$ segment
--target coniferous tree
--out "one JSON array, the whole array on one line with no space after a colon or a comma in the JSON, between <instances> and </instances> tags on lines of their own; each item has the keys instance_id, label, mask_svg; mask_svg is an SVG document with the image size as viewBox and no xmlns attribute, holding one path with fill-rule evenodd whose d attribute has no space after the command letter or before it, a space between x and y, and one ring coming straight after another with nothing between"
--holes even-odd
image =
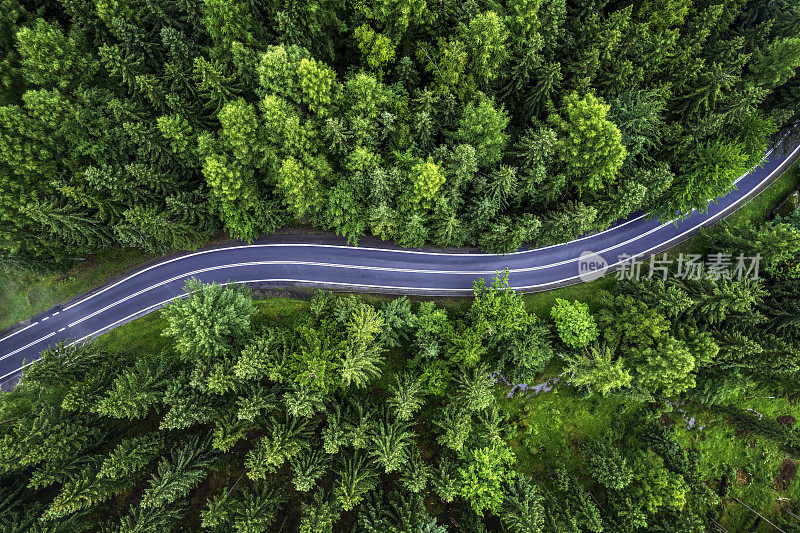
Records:
<instances>
[{"instance_id":1,"label":"coniferous tree","mask_svg":"<svg viewBox=\"0 0 800 533\"><path fill-rule=\"evenodd\" d=\"M339 506L345 511L353 510L363 499L366 494L374 488L376 482L374 472L368 464L366 456L360 452L345 455L336 471L337 476L334 485L334 492Z\"/></svg>"},{"instance_id":2,"label":"coniferous tree","mask_svg":"<svg viewBox=\"0 0 800 533\"><path fill-rule=\"evenodd\" d=\"M308 492L314 487L318 479L326 473L330 464L329 459L320 448L311 453L294 456L289 461L292 466L294 474L293 483L296 489L301 492Z\"/></svg>"},{"instance_id":3,"label":"coniferous tree","mask_svg":"<svg viewBox=\"0 0 800 533\"><path fill-rule=\"evenodd\" d=\"M313 499L310 503L303 503L303 516L300 523L299 530L302 533L331 533L333 529L334 523L338 520L340 513L336 503L326 498L321 488L316 490Z\"/></svg>"},{"instance_id":4,"label":"coniferous tree","mask_svg":"<svg viewBox=\"0 0 800 533\"><path fill-rule=\"evenodd\" d=\"M421 408L424 403L423 393L420 381L413 377L411 373L395 374L395 382L390 387L392 395L387 401L388 405L391 406L395 415L398 420L405 421L411 420L415 412Z\"/></svg>"},{"instance_id":5,"label":"coniferous tree","mask_svg":"<svg viewBox=\"0 0 800 533\"><path fill-rule=\"evenodd\" d=\"M530 478L524 475L518 475L509 484L509 492L505 498L500 514L502 522L511 532L516 533L540 532L544 530L544 514L543 497L540 491Z\"/></svg>"},{"instance_id":6,"label":"coniferous tree","mask_svg":"<svg viewBox=\"0 0 800 533\"><path fill-rule=\"evenodd\" d=\"M208 450L208 443L203 441L198 437L189 440L182 446L173 450L169 458L164 457L159 463L156 472L149 481L149 488L145 490L139 505L144 509L160 508L177 501L185 496L202 481L206 478L217 460Z\"/></svg>"},{"instance_id":7,"label":"coniferous tree","mask_svg":"<svg viewBox=\"0 0 800 533\"><path fill-rule=\"evenodd\" d=\"M408 424L395 417L389 416L389 412L384 412L384 416L371 437L372 442L368 452L378 465L382 467L387 474L400 470L407 460L407 450L413 435Z\"/></svg>"}]
</instances>

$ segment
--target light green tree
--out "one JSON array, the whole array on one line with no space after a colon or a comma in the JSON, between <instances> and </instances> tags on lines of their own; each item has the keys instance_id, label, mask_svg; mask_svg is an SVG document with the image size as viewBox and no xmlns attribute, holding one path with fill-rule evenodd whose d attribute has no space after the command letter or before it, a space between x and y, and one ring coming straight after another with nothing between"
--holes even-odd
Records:
<instances>
[{"instance_id":1,"label":"light green tree","mask_svg":"<svg viewBox=\"0 0 800 533\"><path fill-rule=\"evenodd\" d=\"M411 420L415 412L419 410L424 403L423 391L420 380L409 373L394 374L394 383L390 385L390 392L393 394L387 400L387 404L391 407L398 420L405 421Z\"/></svg>"},{"instance_id":2,"label":"light green tree","mask_svg":"<svg viewBox=\"0 0 800 533\"><path fill-rule=\"evenodd\" d=\"M625 366L622 357L612 361L612 352L606 345L601 348L592 347L582 353L562 356L567 364L565 371L568 380L572 385L586 387L591 391L604 396L621 388L630 386L633 379L630 372Z\"/></svg>"},{"instance_id":3,"label":"light green tree","mask_svg":"<svg viewBox=\"0 0 800 533\"><path fill-rule=\"evenodd\" d=\"M334 493L338 503L344 511L349 511L355 508L363 499L365 495L375 487L376 481L375 473L369 465L366 456L361 452L356 452L343 457L339 468L336 472L337 476L334 486Z\"/></svg>"},{"instance_id":4,"label":"light green tree","mask_svg":"<svg viewBox=\"0 0 800 533\"><path fill-rule=\"evenodd\" d=\"M411 201L415 204L425 207L431 207L432 201L436 196L446 179L439 166L430 157L425 161L421 160L412 167L409 177L412 185L412 192Z\"/></svg>"},{"instance_id":5,"label":"light green tree","mask_svg":"<svg viewBox=\"0 0 800 533\"><path fill-rule=\"evenodd\" d=\"M505 131L510 119L507 113L503 107L496 107L494 101L484 95L479 95L476 102L471 102L466 105L458 126L456 137L459 142L470 145L475 148L475 156L479 165L483 167L490 167L497 163L501 160L509 136Z\"/></svg>"},{"instance_id":6,"label":"light green tree","mask_svg":"<svg viewBox=\"0 0 800 533\"><path fill-rule=\"evenodd\" d=\"M564 99L564 118L558 115L551 115L550 120L560 135L560 156L567 172L580 191L601 189L615 180L628 152L621 142L622 134L618 127L606 118L610 107L592 94L587 94L584 98L580 98L577 93L572 93Z\"/></svg>"},{"instance_id":7,"label":"light green tree","mask_svg":"<svg viewBox=\"0 0 800 533\"><path fill-rule=\"evenodd\" d=\"M516 462L516 458L512 450L507 445L495 443L490 447L472 449L467 464L458 469L462 484L461 489L461 496L465 498L476 513L480 515L486 510L495 513L499 512L504 500L503 482L514 476L513 468Z\"/></svg>"},{"instance_id":8,"label":"light green tree","mask_svg":"<svg viewBox=\"0 0 800 533\"><path fill-rule=\"evenodd\" d=\"M392 63L395 59L395 47L389 38L383 34L376 32L367 24L363 24L354 30L354 36L359 48L366 59L368 65L373 69L379 69L385 65Z\"/></svg>"},{"instance_id":9,"label":"light green tree","mask_svg":"<svg viewBox=\"0 0 800 533\"><path fill-rule=\"evenodd\" d=\"M188 361L197 360L210 362L229 354L241 347L242 340L249 337L251 317L256 313L252 297L247 290L237 285L223 286L216 283L204 284L196 279L191 279L184 287L188 297L176 299L164 307L162 314L167 323L162 334L173 338L177 349L183 359Z\"/></svg>"},{"instance_id":10,"label":"light green tree","mask_svg":"<svg viewBox=\"0 0 800 533\"><path fill-rule=\"evenodd\" d=\"M564 343L570 347L577 348L586 346L596 339L599 334L595 321L590 313L587 305L578 301L569 302L559 298L551 309L551 317L554 319L559 336Z\"/></svg>"}]
</instances>

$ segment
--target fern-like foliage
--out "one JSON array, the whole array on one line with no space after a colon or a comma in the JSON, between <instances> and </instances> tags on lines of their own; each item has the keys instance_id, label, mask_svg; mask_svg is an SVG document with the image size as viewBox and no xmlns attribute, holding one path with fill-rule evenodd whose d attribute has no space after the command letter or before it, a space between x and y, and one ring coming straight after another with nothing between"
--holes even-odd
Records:
<instances>
[{"instance_id":1,"label":"fern-like foliage","mask_svg":"<svg viewBox=\"0 0 800 533\"><path fill-rule=\"evenodd\" d=\"M313 488L319 478L323 477L330 465L329 458L320 448L310 453L300 454L291 459L290 462L294 474L293 483L296 489L301 492L307 492Z\"/></svg>"},{"instance_id":2,"label":"fern-like foliage","mask_svg":"<svg viewBox=\"0 0 800 533\"><path fill-rule=\"evenodd\" d=\"M372 444L369 448L369 455L375 460L378 465L382 466L386 474L398 471L406 460L407 449L413 438L409 424L391 416L385 410L383 419L372 436Z\"/></svg>"},{"instance_id":3,"label":"fern-like foliage","mask_svg":"<svg viewBox=\"0 0 800 533\"><path fill-rule=\"evenodd\" d=\"M42 519L47 521L59 519L73 514L78 511L90 509L110 499L113 495L123 491L130 485L129 481L124 479L119 481L108 479L98 479L97 474L97 465L95 464L64 484L60 492L42 515Z\"/></svg>"},{"instance_id":4,"label":"fern-like foliage","mask_svg":"<svg viewBox=\"0 0 800 533\"><path fill-rule=\"evenodd\" d=\"M132 507L130 513L122 517L119 525L107 526L103 529L104 533L142 533L165 532L173 531L180 520L184 518L188 510L188 505L184 502L179 502L165 506L146 509L141 507Z\"/></svg>"},{"instance_id":5,"label":"fern-like foliage","mask_svg":"<svg viewBox=\"0 0 800 533\"><path fill-rule=\"evenodd\" d=\"M98 473L98 478L116 480L129 479L139 473L146 467L160 454L164 447L163 437L157 433L142 435L124 440L113 449L103 462Z\"/></svg>"},{"instance_id":6,"label":"fern-like foliage","mask_svg":"<svg viewBox=\"0 0 800 533\"><path fill-rule=\"evenodd\" d=\"M214 448L224 452L229 451L238 442L246 437L246 432L254 426L250 421L237 418L236 414L232 412L227 412L215 420L215 426L213 432L213 437L212 444Z\"/></svg>"},{"instance_id":7,"label":"fern-like foliage","mask_svg":"<svg viewBox=\"0 0 800 533\"><path fill-rule=\"evenodd\" d=\"M199 437L195 437L173 452L170 458L163 458L157 467L157 471L150 480L150 487L145 491L140 504L145 509L164 507L188 495L190 491L206 478L216 461L216 457L208 451L208 441L201 441Z\"/></svg>"},{"instance_id":8,"label":"fern-like foliage","mask_svg":"<svg viewBox=\"0 0 800 533\"><path fill-rule=\"evenodd\" d=\"M360 452L343 457L338 470L334 489L337 501L344 511L349 511L353 509L361 502L365 495L375 487L376 481L375 471L369 466L366 455Z\"/></svg>"},{"instance_id":9,"label":"fern-like foliage","mask_svg":"<svg viewBox=\"0 0 800 533\"><path fill-rule=\"evenodd\" d=\"M300 453L303 449L307 448L312 437L314 428L312 423L295 418L291 418L285 422L278 422L273 418L269 433L260 439L255 448L248 453L245 462L249 478L254 481L265 478L267 472L273 472L287 460Z\"/></svg>"},{"instance_id":10,"label":"fern-like foliage","mask_svg":"<svg viewBox=\"0 0 800 533\"><path fill-rule=\"evenodd\" d=\"M395 382L389 387L392 395L387 402L393 409L398 419L406 421L411 419L416 411L420 409L424 402L422 387L420 380L407 373L395 374Z\"/></svg>"},{"instance_id":11,"label":"fern-like foliage","mask_svg":"<svg viewBox=\"0 0 800 533\"><path fill-rule=\"evenodd\" d=\"M216 531L234 531L238 533L269 531L277 516L278 511L288 498L283 485L271 482L259 481L248 487L239 484L239 490L233 491L236 485L230 489L224 488L209 499L206 507L201 513L201 523L202 527Z\"/></svg>"},{"instance_id":12,"label":"fern-like foliage","mask_svg":"<svg viewBox=\"0 0 800 533\"><path fill-rule=\"evenodd\" d=\"M166 378L172 366L164 356L156 358L139 357L132 368L125 369L115 380L112 387L96 405L95 410L99 414L116 418L135 420L146 416L151 406L159 402L166 385Z\"/></svg>"},{"instance_id":13,"label":"fern-like foliage","mask_svg":"<svg viewBox=\"0 0 800 533\"><path fill-rule=\"evenodd\" d=\"M335 522L339 519L341 512L336 502L326 498L322 489L318 489L314 494L313 500L309 503L302 503L303 513L299 528L299 533L331 533Z\"/></svg>"}]
</instances>

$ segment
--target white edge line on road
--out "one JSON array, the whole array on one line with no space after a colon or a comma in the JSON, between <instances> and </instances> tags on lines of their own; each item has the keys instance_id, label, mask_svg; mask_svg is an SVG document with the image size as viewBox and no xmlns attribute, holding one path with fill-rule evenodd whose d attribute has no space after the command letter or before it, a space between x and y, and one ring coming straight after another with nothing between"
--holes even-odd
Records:
<instances>
[{"instance_id":1,"label":"white edge line on road","mask_svg":"<svg viewBox=\"0 0 800 533\"><path fill-rule=\"evenodd\" d=\"M30 347L51 337L57 333L54 331L49 334L36 340L29 343L28 344L0 357L0 361L1 361L17 353Z\"/></svg>"},{"instance_id":2,"label":"white edge line on road","mask_svg":"<svg viewBox=\"0 0 800 533\"><path fill-rule=\"evenodd\" d=\"M11 376L16 374L25 368L40 360L40 357L29 362L15 370L8 373L2 376L0 376L0 381L1 381Z\"/></svg>"},{"instance_id":3,"label":"white edge line on road","mask_svg":"<svg viewBox=\"0 0 800 533\"><path fill-rule=\"evenodd\" d=\"M284 246L282 247L316 247L346 249L354 248L348 246L306 243L275 243L271 244L264 244L242 245L210 249L179 256L147 267L136 272L99 291L93 293L63 309L65 311L118 285L132 278L159 266L173 262L204 254L243 248ZM361 250L424 255L435 255L455 257L474 257L478 256L491 257L505 257L499 254L429 252L399 249L360 247ZM565 245L596 237L605 233L616 230L634 221L644 218L645 214L617 226L613 226L605 230L563 243L522 251L514 252L506 255L521 255ZM763 166L768 158L773 152L775 148L770 148L765 154L760 163L744 174L738 177L732 184L732 190L738 182L758 168ZM785 157L790 157L794 151ZM710 199L709 203L717 200ZM674 221L670 221L664 224L669 224Z\"/></svg>"},{"instance_id":4,"label":"white edge line on road","mask_svg":"<svg viewBox=\"0 0 800 533\"><path fill-rule=\"evenodd\" d=\"M412 290L432 292L442 291L459 292L471 292L471 289L400 287L351 283L328 282L313 280L281 279L274 278L272 279L230 281L223 283L223 286L231 283L238 284L269 282L287 282L304 283L366 288L377 288L393 290ZM704 220L681 233L655 246L636 254L637 257L644 255L655 249L659 248L693 231L710 220L714 220L724 217L725 213L736 207L741 203L745 203L752 198L748 198L732 204L710 219ZM69 327L93 316L104 310L150 289L193 274L223 268L230 268L231 264L220 267L213 267L177 276L138 292L114 303L68 326ZM187 295L183 294L158 303L130 315L73 342L70 346L95 335L107 329L111 329L118 324L138 315L144 314L151 309L159 307L170 301ZM182 256L152 266L142 270L64 309L68 309L127 280L136 275L150 269L188 256ZM462 271L445 272L408 269L396 269L351 265L341 266L347 268L368 268L380 270L387 270L408 271L426 273L434 273L471 274L470 272ZM524 286L514 286L513 289L519 290L539 288L558 284L577 279L578 275L541 284ZM673 222L670 221L624 242L608 248L597 253L605 252L634 241L664 227ZM394 251L400 252L433 255L455 255L474 256L479 255L490 256L498 254L452 254L366 248L361 248L367 250ZM53 332L1 357L2 360L17 353L50 337L57 332ZM524 269L515 269L508 272L528 271L545 268L571 262L571 259L557 263ZM332 245L315 245L311 244L301 245L290 245L268 244L251 246L318 246L340 248L349 248L344 246ZM783 162L759 183L754 190L759 188L784 166ZM198 252L190 255L197 255L214 251L244 248L249 246L238 246ZM33 361L12 372L0 377L1 380L32 364ZM784 159L790 159L800 148L798 144ZM599 235L599 233L561 244L567 244ZM631 259L626 259L608 266L608 268L613 268ZM639 217L611 229L615 229L643 217ZM305 264L308 262L283 262L283 264ZM21 332L36 324L32 324L14 333ZM735 180L735 184L750 172ZM767 152L764 159L772 153L772 149ZM519 254L534 251L530 250L523 252L514 252ZM498 271L484 271L483 273L494 273ZM257 265L262 262L252 262ZM7 336L4 340L12 336L14 334ZM59 332L67 329L63 327ZM250 264L246 263L238 266ZM339 265L329 265L334 267Z\"/></svg>"}]
</instances>

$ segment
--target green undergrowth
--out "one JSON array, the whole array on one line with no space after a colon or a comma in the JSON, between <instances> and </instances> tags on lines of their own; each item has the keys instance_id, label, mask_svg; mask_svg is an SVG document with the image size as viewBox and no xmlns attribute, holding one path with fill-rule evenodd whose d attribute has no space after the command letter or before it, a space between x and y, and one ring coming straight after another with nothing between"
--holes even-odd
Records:
<instances>
[{"instance_id":1,"label":"green undergrowth","mask_svg":"<svg viewBox=\"0 0 800 533\"><path fill-rule=\"evenodd\" d=\"M4 328L27 319L36 314L94 289L111 279L154 257L143 252L135 250L117 248L101 256L91 257L84 261L78 261L68 272L41 272L11 268L0 269L0 329Z\"/></svg>"},{"instance_id":2,"label":"green undergrowth","mask_svg":"<svg viewBox=\"0 0 800 533\"><path fill-rule=\"evenodd\" d=\"M144 316L114 329L97 338L94 342L99 346L112 353L152 354L160 352L170 344L169 340L161 334L166 325L166 321L161 316L160 312L155 312Z\"/></svg>"},{"instance_id":3,"label":"green undergrowth","mask_svg":"<svg viewBox=\"0 0 800 533\"><path fill-rule=\"evenodd\" d=\"M752 513L734 499L744 500L752 507L777 513L776 502L787 501L797 501L800 497L800 484L797 479L797 462L775 440L738 428L722 410L699 409L688 406L684 412L675 411L669 416L675 423L675 439L688 449L698 450L700 459L700 471L704 479L726 479L729 484L728 505L720 521L723 526L732 530L752 518ZM752 414L756 419L773 422L782 420L790 425L800 418L800 405L786 397L776 396L770 390L754 389L730 403L734 407ZM767 524L761 524L757 531L773 531Z\"/></svg>"},{"instance_id":4,"label":"green undergrowth","mask_svg":"<svg viewBox=\"0 0 800 533\"><path fill-rule=\"evenodd\" d=\"M517 394L512 398L508 397L509 387L499 387L496 393L499 408L508 416L511 436L509 443L518 458L517 470L536 477L548 477L553 473L548 470L555 465L563 465L575 474L580 475L580 456L579 443L598 438L613 424L616 414L625 408L626 400L618 397L604 398L600 397L582 398L572 387L556 385L548 392Z\"/></svg>"}]
</instances>

